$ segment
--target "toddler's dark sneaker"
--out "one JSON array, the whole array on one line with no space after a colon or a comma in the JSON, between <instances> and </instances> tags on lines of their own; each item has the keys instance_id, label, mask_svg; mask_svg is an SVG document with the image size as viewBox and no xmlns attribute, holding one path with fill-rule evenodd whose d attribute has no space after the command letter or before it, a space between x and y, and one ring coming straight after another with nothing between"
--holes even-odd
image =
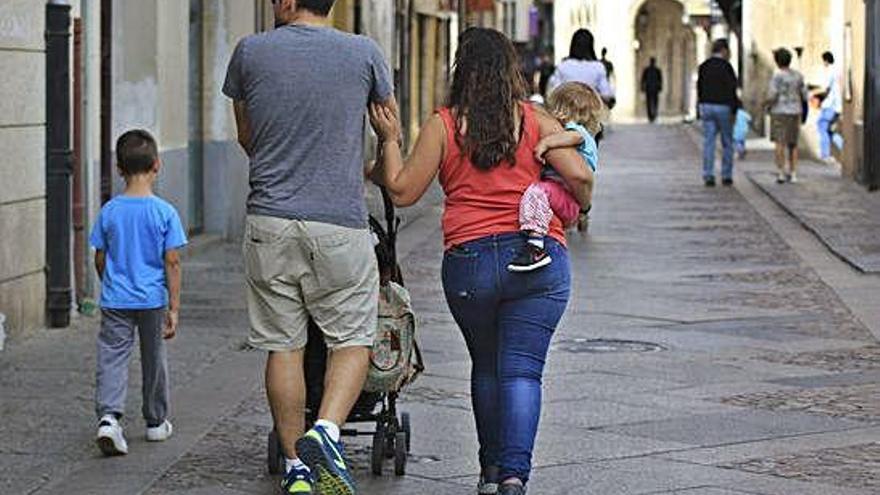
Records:
<instances>
[{"instance_id":1,"label":"toddler's dark sneaker","mask_svg":"<svg viewBox=\"0 0 880 495\"><path fill-rule=\"evenodd\" d=\"M296 442L296 451L303 463L307 465L311 471L317 493L324 495L355 495L355 483L345 460L342 445L333 440L322 426L318 425L310 430Z\"/></svg>"},{"instance_id":2,"label":"toddler's dark sneaker","mask_svg":"<svg viewBox=\"0 0 880 495\"><path fill-rule=\"evenodd\" d=\"M311 473L307 468L291 468L287 473L281 483L283 493L293 495L310 494L314 493L313 488L313 481Z\"/></svg>"},{"instance_id":3,"label":"toddler's dark sneaker","mask_svg":"<svg viewBox=\"0 0 880 495\"><path fill-rule=\"evenodd\" d=\"M544 249L529 243L527 243L517 254L507 267L508 271L513 272L530 272L548 265L552 262L552 259Z\"/></svg>"}]
</instances>

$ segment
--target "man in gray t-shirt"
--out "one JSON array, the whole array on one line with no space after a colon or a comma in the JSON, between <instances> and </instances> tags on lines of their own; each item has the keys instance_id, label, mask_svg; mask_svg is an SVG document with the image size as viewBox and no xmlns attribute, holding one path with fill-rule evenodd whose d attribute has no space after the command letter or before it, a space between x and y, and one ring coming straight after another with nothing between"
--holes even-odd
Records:
<instances>
[{"instance_id":1,"label":"man in gray t-shirt","mask_svg":"<svg viewBox=\"0 0 880 495\"><path fill-rule=\"evenodd\" d=\"M368 38L349 34L327 27L327 17L334 0L273 0L277 29L240 40L230 61L223 92L233 100L240 142L250 159L250 188L244 246L250 328L249 344L269 352L266 375L268 397L286 460L285 493L310 493L313 486L318 493L354 493L354 483L339 445L339 427L344 423L363 386L369 364L369 351L376 330L379 280L364 200L364 147L365 113L370 102L396 108L390 72L377 44ZM303 435L305 393L303 381L303 354L310 317L321 329L330 352L325 388L315 427Z\"/></svg>"}]
</instances>

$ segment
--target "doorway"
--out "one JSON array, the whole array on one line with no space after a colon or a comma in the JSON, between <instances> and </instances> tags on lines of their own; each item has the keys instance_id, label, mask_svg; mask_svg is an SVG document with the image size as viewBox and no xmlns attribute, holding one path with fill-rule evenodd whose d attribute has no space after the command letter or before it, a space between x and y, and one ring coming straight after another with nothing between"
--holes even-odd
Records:
<instances>
[{"instance_id":1,"label":"doorway","mask_svg":"<svg viewBox=\"0 0 880 495\"><path fill-rule=\"evenodd\" d=\"M634 23L634 29L636 34L635 79L637 99L636 103L637 115L647 115L640 84L642 72L649 64L650 58L656 58L657 64L663 75L663 88L659 101L659 115L664 116L680 116L688 114L692 74L696 66L696 37L691 27L683 22L685 11L684 4L675 0L646 0L638 11Z\"/></svg>"}]
</instances>

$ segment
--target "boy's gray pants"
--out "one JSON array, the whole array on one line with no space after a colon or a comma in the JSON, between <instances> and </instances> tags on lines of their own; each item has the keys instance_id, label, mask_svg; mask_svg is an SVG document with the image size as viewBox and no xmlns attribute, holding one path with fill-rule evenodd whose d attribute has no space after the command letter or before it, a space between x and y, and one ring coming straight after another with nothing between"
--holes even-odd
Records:
<instances>
[{"instance_id":1,"label":"boy's gray pants","mask_svg":"<svg viewBox=\"0 0 880 495\"><path fill-rule=\"evenodd\" d=\"M97 341L96 406L96 412L99 418L107 414L115 414L121 417L124 413L128 382L129 359L134 346L136 329L140 339L141 363L143 382L143 401L142 412L148 426L158 426L166 419L168 411L169 393L165 344L162 334L166 312L164 308L145 310L126 310L102 309L101 329Z\"/></svg>"}]
</instances>

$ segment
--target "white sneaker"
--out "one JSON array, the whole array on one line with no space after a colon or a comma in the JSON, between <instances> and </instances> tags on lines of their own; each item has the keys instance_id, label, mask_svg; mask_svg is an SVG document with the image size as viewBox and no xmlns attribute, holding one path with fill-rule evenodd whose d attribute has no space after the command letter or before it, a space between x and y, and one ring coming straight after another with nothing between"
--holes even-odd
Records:
<instances>
[{"instance_id":1,"label":"white sneaker","mask_svg":"<svg viewBox=\"0 0 880 495\"><path fill-rule=\"evenodd\" d=\"M798 182L798 179L796 173L791 173L788 178L788 182L794 184Z\"/></svg>"},{"instance_id":2,"label":"white sneaker","mask_svg":"<svg viewBox=\"0 0 880 495\"><path fill-rule=\"evenodd\" d=\"M173 428L169 420L165 420L162 424L156 427L148 427L146 430L146 440L152 442L160 442L166 440L172 436Z\"/></svg>"},{"instance_id":3,"label":"white sneaker","mask_svg":"<svg viewBox=\"0 0 880 495\"><path fill-rule=\"evenodd\" d=\"M107 456L111 456L124 455L128 453L128 447L123 433L123 429L114 415L107 414L100 419L96 441L97 445L103 454Z\"/></svg>"},{"instance_id":4,"label":"white sneaker","mask_svg":"<svg viewBox=\"0 0 880 495\"><path fill-rule=\"evenodd\" d=\"M777 178L777 183L782 184L786 182L787 181L787 177L785 173L781 172L779 172Z\"/></svg>"}]
</instances>

